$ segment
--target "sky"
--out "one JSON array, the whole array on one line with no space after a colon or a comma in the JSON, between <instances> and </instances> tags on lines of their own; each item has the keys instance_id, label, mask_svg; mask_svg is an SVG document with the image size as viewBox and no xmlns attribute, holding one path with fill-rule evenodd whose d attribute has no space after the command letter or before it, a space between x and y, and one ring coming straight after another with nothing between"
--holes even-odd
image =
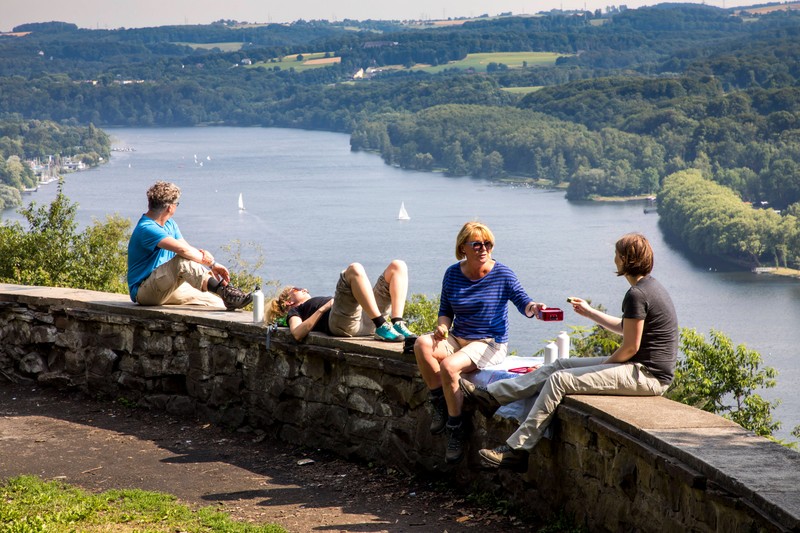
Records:
<instances>
[{"instance_id":1,"label":"sky","mask_svg":"<svg viewBox=\"0 0 800 533\"><path fill-rule=\"evenodd\" d=\"M73 23L81 28L102 29L130 28L190 24L207 24L221 19L258 23L321 19L333 21L345 19L426 20L479 16L485 14L492 16L507 12L515 14L529 14L552 9L604 9L608 6L625 6L633 8L660 3L652 0L633 0L614 3L604 0L442 0L438 1L422 0L389 1L385 0L296 0L273 2L266 0L19 0L0 0L0 31L11 31L13 27L24 23L57 21ZM704 2L692 0L692 3L702 3L718 7L732 7L755 4L752 0L711 0Z\"/></svg>"}]
</instances>

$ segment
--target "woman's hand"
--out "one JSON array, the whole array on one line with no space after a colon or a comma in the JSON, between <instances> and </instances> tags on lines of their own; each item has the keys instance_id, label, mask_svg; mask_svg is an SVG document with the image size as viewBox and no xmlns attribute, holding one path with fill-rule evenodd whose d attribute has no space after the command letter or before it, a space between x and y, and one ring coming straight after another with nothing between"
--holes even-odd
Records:
<instances>
[{"instance_id":1,"label":"woman's hand","mask_svg":"<svg viewBox=\"0 0 800 533\"><path fill-rule=\"evenodd\" d=\"M333 297L331 299L318 309L321 313L325 313L326 312L332 308L334 301Z\"/></svg>"},{"instance_id":2,"label":"woman's hand","mask_svg":"<svg viewBox=\"0 0 800 533\"><path fill-rule=\"evenodd\" d=\"M439 324L436 328L433 333L433 337L435 341L440 341L448 338L449 334L449 327L444 324Z\"/></svg>"},{"instance_id":3,"label":"woman's hand","mask_svg":"<svg viewBox=\"0 0 800 533\"><path fill-rule=\"evenodd\" d=\"M566 300L573 306L573 310L578 314L582 316L591 318L591 316L593 309L586 301L580 298L574 297L570 297Z\"/></svg>"},{"instance_id":4,"label":"woman's hand","mask_svg":"<svg viewBox=\"0 0 800 533\"><path fill-rule=\"evenodd\" d=\"M525 309L525 315L530 318L537 317L538 320L538 312L548 307L543 303L529 302Z\"/></svg>"}]
</instances>

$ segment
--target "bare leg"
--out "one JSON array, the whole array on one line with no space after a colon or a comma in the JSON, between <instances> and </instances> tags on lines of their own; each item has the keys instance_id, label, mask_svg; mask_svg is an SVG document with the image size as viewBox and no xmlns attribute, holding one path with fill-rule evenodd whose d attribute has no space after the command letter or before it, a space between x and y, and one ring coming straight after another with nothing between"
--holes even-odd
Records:
<instances>
[{"instance_id":1,"label":"bare leg","mask_svg":"<svg viewBox=\"0 0 800 533\"><path fill-rule=\"evenodd\" d=\"M378 308L370 283L363 265L359 263L351 263L344 272L345 278L349 284L356 300L370 319L377 318L381 314Z\"/></svg>"},{"instance_id":2,"label":"bare leg","mask_svg":"<svg viewBox=\"0 0 800 533\"><path fill-rule=\"evenodd\" d=\"M444 345L445 341L437 342L433 340L433 335L423 335L417 339L414 345L414 351L420 373L425 383L430 390L436 389L442 386L442 380L440 374L441 361L447 357L447 351Z\"/></svg>"},{"instance_id":3,"label":"bare leg","mask_svg":"<svg viewBox=\"0 0 800 533\"><path fill-rule=\"evenodd\" d=\"M389 285L389 289L391 302L391 318L402 318L408 290L408 268L405 262L401 260L393 260L386 268L383 273L384 277Z\"/></svg>"},{"instance_id":4,"label":"bare leg","mask_svg":"<svg viewBox=\"0 0 800 533\"><path fill-rule=\"evenodd\" d=\"M457 352L441 361L441 368L440 375L444 394L448 408L448 413L451 417L461 415L463 403L463 394L460 389L458 380L461 374L474 371L477 367L468 356L461 352Z\"/></svg>"}]
</instances>

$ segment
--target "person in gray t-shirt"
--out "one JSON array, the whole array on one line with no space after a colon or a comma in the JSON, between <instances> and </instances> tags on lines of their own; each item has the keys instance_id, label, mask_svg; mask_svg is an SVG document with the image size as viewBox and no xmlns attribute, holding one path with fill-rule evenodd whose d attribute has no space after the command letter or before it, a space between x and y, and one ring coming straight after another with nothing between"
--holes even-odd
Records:
<instances>
[{"instance_id":1,"label":"person in gray t-shirt","mask_svg":"<svg viewBox=\"0 0 800 533\"><path fill-rule=\"evenodd\" d=\"M677 318L672 301L664 287L649 275L653 267L653 251L647 239L641 234L628 234L617 240L614 260L618 276L624 276L630 285L622 304L623 317L615 317L593 308L582 298L568 298L575 312L590 319L604 328L624 336L620 345L609 357L577 357L557 360L521 377L494 382L484 389L462 379L460 384L465 396L485 411L524 398L539 395L526 419L504 444L494 449L479 450L483 465L490 468L507 468L519 471L527 470L529 453L539 441L564 396L572 394L594 394L644 396L662 395L672 382L676 365L679 335Z\"/></svg>"}]
</instances>

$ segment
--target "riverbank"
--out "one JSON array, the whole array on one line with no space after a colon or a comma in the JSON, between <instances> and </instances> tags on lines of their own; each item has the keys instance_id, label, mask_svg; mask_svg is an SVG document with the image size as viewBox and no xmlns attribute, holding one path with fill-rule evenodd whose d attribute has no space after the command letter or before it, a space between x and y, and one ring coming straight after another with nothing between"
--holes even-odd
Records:
<instances>
[{"instance_id":1,"label":"riverbank","mask_svg":"<svg viewBox=\"0 0 800 533\"><path fill-rule=\"evenodd\" d=\"M766 267L768 268L757 269L753 269L753 273L764 274L769 274L779 276L787 277L796 278L800 279L800 270L782 267Z\"/></svg>"}]
</instances>

